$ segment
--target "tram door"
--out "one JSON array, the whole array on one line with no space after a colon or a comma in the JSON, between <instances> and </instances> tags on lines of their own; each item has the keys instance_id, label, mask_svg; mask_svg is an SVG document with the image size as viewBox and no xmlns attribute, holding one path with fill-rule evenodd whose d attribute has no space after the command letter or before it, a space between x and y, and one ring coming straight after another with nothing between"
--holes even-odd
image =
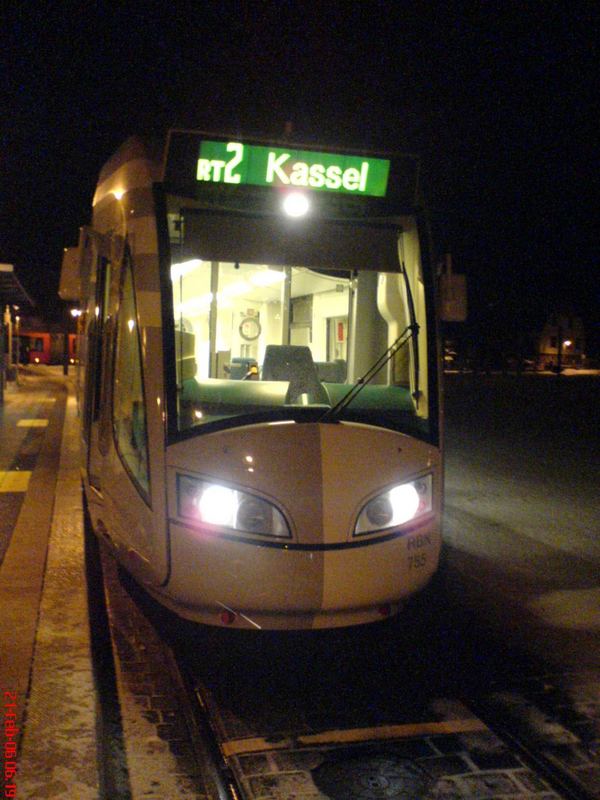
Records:
<instances>
[{"instance_id":1,"label":"tram door","mask_svg":"<svg viewBox=\"0 0 600 800\"><path fill-rule=\"evenodd\" d=\"M327 361L343 360L347 359L348 320L347 315L346 316L330 317L327 320Z\"/></svg>"},{"instance_id":2,"label":"tram door","mask_svg":"<svg viewBox=\"0 0 600 800\"><path fill-rule=\"evenodd\" d=\"M106 409L107 380L106 380L109 310L109 299L111 276L110 248L108 239L92 231L88 231L85 246L86 272L89 276L87 318L87 336L88 348L85 373L84 416L83 434L87 447L87 470L90 486L101 494L102 449L102 408Z\"/></svg>"}]
</instances>

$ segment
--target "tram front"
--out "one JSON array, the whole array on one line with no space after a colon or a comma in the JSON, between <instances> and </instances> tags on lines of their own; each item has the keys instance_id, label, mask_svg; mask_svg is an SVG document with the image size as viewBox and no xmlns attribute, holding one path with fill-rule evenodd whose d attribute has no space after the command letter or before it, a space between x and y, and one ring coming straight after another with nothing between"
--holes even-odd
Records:
<instances>
[{"instance_id":1,"label":"tram front","mask_svg":"<svg viewBox=\"0 0 600 800\"><path fill-rule=\"evenodd\" d=\"M262 628L307 628L359 624L395 613L404 599L424 587L436 569L439 555L442 484L438 427L437 356L429 253L411 188L411 162L370 156L172 133L162 188L157 189L162 222L159 228L164 295L163 324L168 418L167 483L170 573L160 598L184 617L207 623Z\"/></svg>"}]
</instances>

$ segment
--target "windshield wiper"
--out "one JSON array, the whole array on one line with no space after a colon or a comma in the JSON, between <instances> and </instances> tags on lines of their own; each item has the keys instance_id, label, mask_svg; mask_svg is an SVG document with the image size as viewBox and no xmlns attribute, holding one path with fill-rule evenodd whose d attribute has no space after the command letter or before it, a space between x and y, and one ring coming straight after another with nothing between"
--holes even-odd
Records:
<instances>
[{"instance_id":1,"label":"windshield wiper","mask_svg":"<svg viewBox=\"0 0 600 800\"><path fill-rule=\"evenodd\" d=\"M406 291L410 323L390 346L374 363L369 369L335 405L326 411L320 419L321 422L335 422L343 411L356 397L362 390L394 356L402 348L412 339L413 345L414 390L412 396L417 406L421 393L419 387L419 359L418 342L419 326L416 320L415 308L410 283L404 262L401 262L401 272L404 278Z\"/></svg>"},{"instance_id":2,"label":"windshield wiper","mask_svg":"<svg viewBox=\"0 0 600 800\"><path fill-rule=\"evenodd\" d=\"M419 327L415 322L405 328L399 336L390 346L357 381L346 394L332 407L325 412L319 421L322 422L335 422L341 413L356 397L362 390L394 356L397 352L405 346L412 338L417 339Z\"/></svg>"},{"instance_id":3,"label":"windshield wiper","mask_svg":"<svg viewBox=\"0 0 600 800\"><path fill-rule=\"evenodd\" d=\"M407 272L404 261L401 261L401 271L403 275L405 283L411 327L414 331L413 344L414 389L413 396L417 408L421 394L419 386L419 358L418 337L419 327L416 321L416 316L413 297Z\"/></svg>"}]
</instances>

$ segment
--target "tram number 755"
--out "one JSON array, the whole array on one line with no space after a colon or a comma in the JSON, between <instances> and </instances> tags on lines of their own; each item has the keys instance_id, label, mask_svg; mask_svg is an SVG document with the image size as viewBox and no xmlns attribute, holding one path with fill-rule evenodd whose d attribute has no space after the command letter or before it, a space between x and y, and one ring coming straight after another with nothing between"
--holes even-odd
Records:
<instances>
[{"instance_id":1,"label":"tram number 755","mask_svg":"<svg viewBox=\"0 0 600 800\"><path fill-rule=\"evenodd\" d=\"M408 557L408 569L420 569L426 566L427 560L427 553L423 551L431 545L430 535L426 534L419 534L407 540L407 548L409 552Z\"/></svg>"}]
</instances>

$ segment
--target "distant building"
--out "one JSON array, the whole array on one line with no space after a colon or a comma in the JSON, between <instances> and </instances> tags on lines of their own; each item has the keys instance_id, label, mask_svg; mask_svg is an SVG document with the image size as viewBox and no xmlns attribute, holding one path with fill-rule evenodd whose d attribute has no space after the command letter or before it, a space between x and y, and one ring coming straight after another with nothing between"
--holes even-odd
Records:
<instances>
[{"instance_id":1,"label":"distant building","mask_svg":"<svg viewBox=\"0 0 600 800\"><path fill-rule=\"evenodd\" d=\"M537 364L539 369L555 369L559 366L564 367L583 367L586 359L585 350L585 334L582 319L572 314L553 314L548 319L540 336L538 345Z\"/></svg>"}]
</instances>

